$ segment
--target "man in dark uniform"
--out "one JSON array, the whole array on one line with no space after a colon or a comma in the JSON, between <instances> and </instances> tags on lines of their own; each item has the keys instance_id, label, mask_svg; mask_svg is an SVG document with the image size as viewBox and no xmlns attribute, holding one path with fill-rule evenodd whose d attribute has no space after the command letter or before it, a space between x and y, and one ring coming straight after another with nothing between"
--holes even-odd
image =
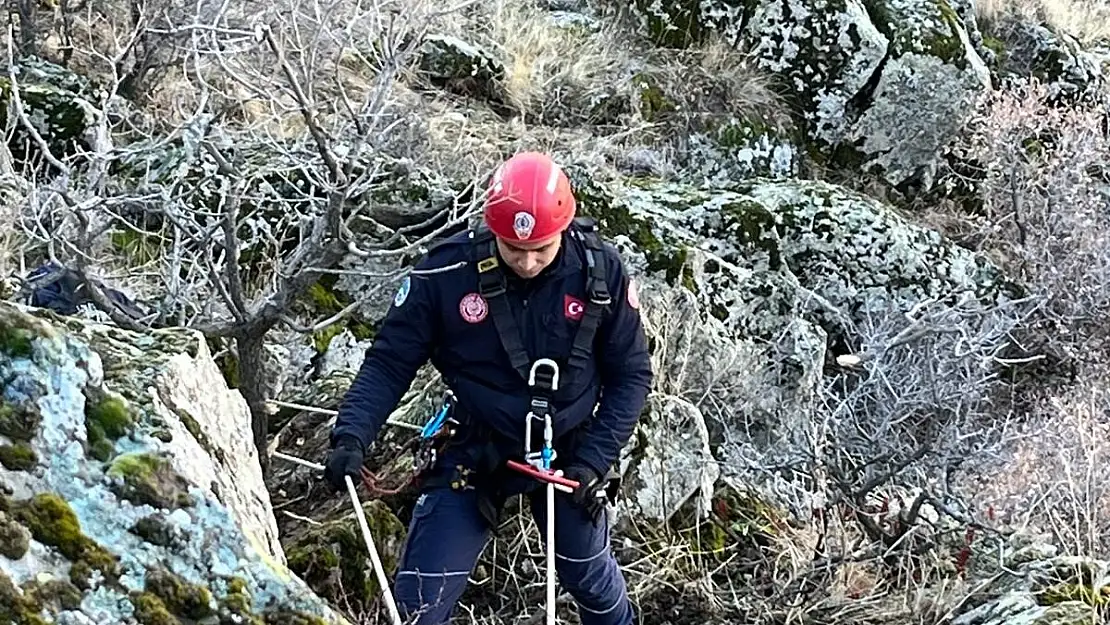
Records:
<instances>
[{"instance_id":1,"label":"man in dark uniform","mask_svg":"<svg viewBox=\"0 0 1110 625\"><path fill-rule=\"evenodd\" d=\"M506 468L507 461L524 461L526 423L531 423L530 450L546 449L542 414L550 414L550 444L556 459L548 465L581 485L571 494L555 496L555 565L559 580L576 601L583 625L631 625L634 615L621 572L610 549L608 520L600 494L643 408L653 378L635 283L630 280L615 249L592 232L590 221L575 217L576 203L566 175L548 156L526 151L507 160L492 177L486 199L483 228L454 235L430 250L403 282L381 328L338 412L325 476L335 489L344 489L344 475L357 479L367 449L423 364L430 358L453 393L457 433L423 477L394 589L402 616L419 614L419 625L446 624L508 496L528 493L535 523L544 528L547 513L542 482Z\"/></svg>"}]
</instances>

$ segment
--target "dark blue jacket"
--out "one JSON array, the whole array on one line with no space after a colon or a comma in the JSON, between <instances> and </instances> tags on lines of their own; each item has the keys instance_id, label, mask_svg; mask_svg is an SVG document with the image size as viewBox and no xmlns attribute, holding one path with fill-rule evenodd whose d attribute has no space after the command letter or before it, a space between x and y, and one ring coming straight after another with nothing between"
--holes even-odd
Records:
<instances>
[{"instance_id":1,"label":"dark blue jacket","mask_svg":"<svg viewBox=\"0 0 1110 625\"><path fill-rule=\"evenodd\" d=\"M429 358L456 396L460 413L483 422L523 448L524 424L531 397L526 383L511 365L489 313L475 324L465 320L460 307L465 297L478 292L478 273L473 260L469 235L465 230L432 249L414 268L408 285L398 293L353 383L342 402L331 439L352 434L368 447L422 366ZM575 450L556 449L561 456L569 454L602 474L616 462L643 408L652 382L652 370L639 310L628 302L629 279L616 248L605 242L611 309L597 328L591 362L555 395L555 438L590 419ZM506 266L508 296L524 346L533 360L546 356L564 364L579 323L567 315L569 296L586 302L584 243L564 234L560 251L549 267L532 280L521 280Z\"/></svg>"}]
</instances>

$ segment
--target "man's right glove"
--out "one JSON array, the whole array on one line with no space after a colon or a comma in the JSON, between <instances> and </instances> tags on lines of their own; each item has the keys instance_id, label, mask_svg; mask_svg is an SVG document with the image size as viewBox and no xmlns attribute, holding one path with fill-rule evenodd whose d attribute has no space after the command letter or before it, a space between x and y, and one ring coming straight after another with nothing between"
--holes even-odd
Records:
<instances>
[{"instance_id":1,"label":"man's right glove","mask_svg":"<svg viewBox=\"0 0 1110 625\"><path fill-rule=\"evenodd\" d=\"M345 476L351 476L354 481L361 477L361 470L364 460L364 450L359 440L351 436L342 436L330 452L324 469L324 478L335 491L346 490Z\"/></svg>"}]
</instances>

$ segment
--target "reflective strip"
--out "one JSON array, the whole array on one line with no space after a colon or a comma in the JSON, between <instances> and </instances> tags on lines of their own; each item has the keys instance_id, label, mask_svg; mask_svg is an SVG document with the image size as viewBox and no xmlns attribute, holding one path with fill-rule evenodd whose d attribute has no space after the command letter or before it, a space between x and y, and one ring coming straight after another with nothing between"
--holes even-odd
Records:
<instances>
[{"instance_id":1,"label":"reflective strip","mask_svg":"<svg viewBox=\"0 0 1110 625\"><path fill-rule=\"evenodd\" d=\"M579 608L593 614L602 615L609 613L616 609L621 605L625 598L622 596L611 606L603 611L598 611L592 610L584 606L580 602L578 605Z\"/></svg>"},{"instance_id":2,"label":"reflective strip","mask_svg":"<svg viewBox=\"0 0 1110 625\"><path fill-rule=\"evenodd\" d=\"M608 548L606 547L596 554L587 558L573 558L569 557L556 553L556 557L565 561L577 563L583 563L588 562L594 560L608 552Z\"/></svg>"},{"instance_id":3,"label":"reflective strip","mask_svg":"<svg viewBox=\"0 0 1110 625\"><path fill-rule=\"evenodd\" d=\"M398 572L397 576L406 575L413 575L424 578L437 577L446 577L467 576L471 573L468 571L463 571L439 573L424 573L413 570L406 570Z\"/></svg>"}]
</instances>

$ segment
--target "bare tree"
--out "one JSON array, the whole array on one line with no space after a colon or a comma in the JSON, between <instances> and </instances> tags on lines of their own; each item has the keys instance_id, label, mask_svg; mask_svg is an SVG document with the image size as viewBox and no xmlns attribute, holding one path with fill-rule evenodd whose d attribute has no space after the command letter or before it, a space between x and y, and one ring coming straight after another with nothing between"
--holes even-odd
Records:
<instances>
[{"instance_id":1,"label":"bare tree","mask_svg":"<svg viewBox=\"0 0 1110 625\"><path fill-rule=\"evenodd\" d=\"M119 325L133 329L170 325L199 329L206 337L232 339L238 359L239 387L251 408L255 443L264 462L268 415L264 342L270 329L282 323L302 332L314 332L340 321L404 270L404 261L444 229L455 227L470 217L469 206L451 202L437 218L393 228L379 221L377 210L389 200L406 165L389 157L390 141L411 122L396 96L396 88L423 39L425 26L435 13L460 9L416 2L353 3L336 0L325 3L268 3L231 10L230 3L201 3L190 18L163 27L138 18L110 52L85 51L111 69L98 101L79 100L91 123L84 137L89 148L57 157L33 120L20 87L20 61L9 43L8 53L12 111L52 167L34 183L21 224L25 233L52 262L75 269L89 286L92 299ZM90 278L109 267L129 264L112 256L109 235L122 232L141 242L162 287L148 317L129 315ZM365 273L379 285L328 318L304 325L291 316L291 306L317 281L352 254L381 269ZM121 97L134 89L135 72L116 72L125 56L157 39L188 42L173 70L178 82L164 87L158 116L140 114Z\"/></svg>"}]
</instances>

